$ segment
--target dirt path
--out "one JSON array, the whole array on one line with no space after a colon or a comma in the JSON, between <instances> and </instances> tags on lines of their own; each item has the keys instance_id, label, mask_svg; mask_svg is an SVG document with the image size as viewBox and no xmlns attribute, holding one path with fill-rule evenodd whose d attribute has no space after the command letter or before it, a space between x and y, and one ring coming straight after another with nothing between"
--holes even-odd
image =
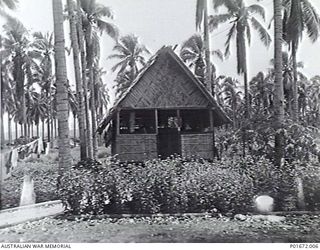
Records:
<instances>
[{"instance_id":1,"label":"dirt path","mask_svg":"<svg viewBox=\"0 0 320 250\"><path fill-rule=\"evenodd\" d=\"M111 219L84 221L69 221L61 219L57 219L47 218L39 221L23 224L0 230L0 242L64 242L68 243L75 242L136 242L221 242L309 242L320 242L320 220L319 216L300 216L298 217L287 217L285 222L281 222L273 223L265 221L252 221L250 220L242 221L226 218L190 218L179 219L171 217L165 219L161 218L119 219Z\"/></svg>"},{"instance_id":2,"label":"dirt path","mask_svg":"<svg viewBox=\"0 0 320 250\"><path fill-rule=\"evenodd\" d=\"M48 202L40 203L33 205L26 206L3 210L0 211L0 228L3 228L7 226L7 225L11 225L27 221L40 219L51 215L55 215L61 213L63 213L64 209L62 203L61 205L61 201L55 201L51 202Z\"/></svg>"}]
</instances>

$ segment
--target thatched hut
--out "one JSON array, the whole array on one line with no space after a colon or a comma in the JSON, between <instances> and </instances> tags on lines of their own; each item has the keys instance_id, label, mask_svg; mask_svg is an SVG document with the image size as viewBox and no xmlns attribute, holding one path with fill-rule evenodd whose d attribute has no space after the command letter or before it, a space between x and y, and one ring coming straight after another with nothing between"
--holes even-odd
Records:
<instances>
[{"instance_id":1,"label":"thatched hut","mask_svg":"<svg viewBox=\"0 0 320 250\"><path fill-rule=\"evenodd\" d=\"M100 134L105 131L106 144L111 146L113 155L117 154L121 161L133 160L139 161L178 154L182 156L193 156L210 159L214 158L214 127L231 122L222 109L203 85L193 74L170 47L163 47L150 60L140 73L135 81L116 103L99 125L98 130Z\"/></svg>"}]
</instances>

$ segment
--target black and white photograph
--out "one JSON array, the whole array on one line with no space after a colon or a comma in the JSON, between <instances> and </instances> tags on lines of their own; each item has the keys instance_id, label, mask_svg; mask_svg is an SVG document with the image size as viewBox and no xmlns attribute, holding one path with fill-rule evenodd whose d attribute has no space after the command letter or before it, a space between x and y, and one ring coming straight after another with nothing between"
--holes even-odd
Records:
<instances>
[{"instance_id":1,"label":"black and white photograph","mask_svg":"<svg viewBox=\"0 0 320 250\"><path fill-rule=\"evenodd\" d=\"M320 0L0 0L0 86L1 94L0 147L0 248L53 248L76 249L75 243L81 243L83 248L108 247L104 243L166 243L159 246L169 247L176 243L215 243L201 245L209 247L232 245L236 250L240 243L261 243L288 248L320 249Z\"/></svg>"}]
</instances>

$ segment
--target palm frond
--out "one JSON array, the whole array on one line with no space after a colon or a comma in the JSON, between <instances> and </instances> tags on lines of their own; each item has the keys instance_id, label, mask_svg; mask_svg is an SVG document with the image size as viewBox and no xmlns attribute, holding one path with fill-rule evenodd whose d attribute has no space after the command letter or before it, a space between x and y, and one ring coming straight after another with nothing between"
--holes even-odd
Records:
<instances>
[{"instance_id":1,"label":"palm frond","mask_svg":"<svg viewBox=\"0 0 320 250\"><path fill-rule=\"evenodd\" d=\"M252 16L250 20L255 30L256 29L258 31L260 38L260 39L264 44L265 46L269 47L271 43L271 38L267 31L257 19L253 17Z\"/></svg>"},{"instance_id":2,"label":"palm frond","mask_svg":"<svg viewBox=\"0 0 320 250\"><path fill-rule=\"evenodd\" d=\"M126 56L121 54L114 54L110 55L106 58L109 59L122 59L126 58Z\"/></svg>"},{"instance_id":3,"label":"palm frond","mask_svg":"<svg viewBox=\"0 0 320 250\"><path fill-rule=\"evenodd\" d=\"M261 5L257 4L252 4L254 5L251 5L247 8L250 13L255 13L261 16L264 21L265 21L265 10Z\"/></svg>"},{"instance_id":4,"label":"palm frond","mask_svg":"<svg viewBox=\"0 0 320 250\"><path fill-rule=\"evenodd\" d=\"M119 33L118 29L115 25L108 22L106 22L100 19L98 19L97 22L97 26L101 33L104 32L106 32L110 37L114 39L118 39Z\"/></svg>"},{"instance_id":5,"label":"palm frond","mask_svg":"<svg viewBox=\"0 0 320 250\"><path fill-rule=\"evenodd\" d=\"M249 47L251 43L251 29L249 24L248 23L247 21L246 23L246 37L248 41Z\"/></svg>"},{"instance_id":6,"label":"palm frond","mask_svg":"<svg viewBox=\"0 0 320 250\"><path fill-rule=\"evenodd\" d=\"M302 0L301 2L302 6L303 20L306 26L306 30L308 35L312 42L314 42L319 38L320 32L320 19L319 15L316 10L311 4L310 1L306 0Z\"/></svg>"},{"instance_id":7,"label":"palm frond","mask_svg":"<svg viewBox=\"0 0 320 250\"><path fill-rule=\"evenodd\" d=\"M243 1L241 0L233 1L235 0L213 0L213 6L216 11L219 7L224 6L228 9L228 12L232 13L236 13L239 9L239 5L240 7L243 3Z\"/></svg>"},{"instance_id":8,"label":"palm frond","mask_svg":"<svg viewBox=\"0 0 320 250\"><path fill-rule=\"evenodd\" d=\"M204 16L204 12L205 6L207 0L197 0L196 11L196 30L201 30L201 25L203 21Z\"/></svg>"},{"instance_id":9,"label":"palm frond","mask_svg":"<svg viewBox=\"0 0 320 250\"><path fill-rule=\"evenodd\" d=\"M212 55L213 55L217 57L222 61L224 60L224 56L221 50L214 50L212 51Z\"/></svg>"},{"instance_id":10,"label":"palm frond","mask_svg":"<svg viewBox=\"0 0 320 250\"><path fill-rule=\"evenodd\" d=\"M226 58L229 54L230 56L230 48L231 40L235 37L236 33L236 24L235 22L229 31L227 35L227 39L225 43L225 51L224 55Z\"/></svg>"},{"instance_id":11,"label":"palm frond","mask_svg":"<svg viewBox=\"0 0 320 250\"><path fill-rule=\"evenodd\" d=\"M226 13L228 14L221 14L212 16L209 16L209 27L210 31L212 31L217 28L218 28L219 25L228 21L234 17L234 15L230 13Z\"/></svg>"},{"instance_id":12,"label":"palm frond","mask_svg":"<svg viewBox=\"0 0 320 250\"><path fill-rule=\"evenodd\" d=\"M113 19L113 13L111 9L111 8L105 6L101 4L96 4L95 13L95 14L98 18L101 17L107 17L111 19Z\"/></svg>"}]
</instances>

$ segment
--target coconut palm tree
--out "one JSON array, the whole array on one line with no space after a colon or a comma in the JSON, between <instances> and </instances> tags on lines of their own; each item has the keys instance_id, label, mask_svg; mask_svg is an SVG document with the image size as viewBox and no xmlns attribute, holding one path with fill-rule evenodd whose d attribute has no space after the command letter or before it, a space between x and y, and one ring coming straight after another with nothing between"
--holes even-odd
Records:
<instances>
[{"instance_id":1,"label":"coconut palm tree","mask_svg":"<svg viewBox=\"0 0 320 250\"><path fill-rule=\"evenodd\" d=\"M233 119L233 128L237 128L237 114L239 110L238 110L242 100L241 99L242 92L238 90L237 89L237 85L239 84L238 80L234 79L230 77L226 77L223 81L221 85L221 92L216 94L219 95L223 95L224 102L225 106L229 110L232 115Z\"/></svg>"},{"instance_id":2,"label":"coconut palm tree","mask_svg":"<svg viewBox=\"0 0 320 250\"><path fill-rule=\"evenodd\" d=\"M63 22L64 20L62 4L62 0L52 0L53 11L54 27L55 54L54 55L55 61L55 65L57 93L57 106L59 137L58 143L59 147L59 176L61 176L62 172L70 167L72 163L70 151L69 137L68 114L68 101L67 80L67 71L65 53L65 43ZM58 186L60 182L58 179Z\"/></svg>"},{"instance_id":3,"label":"coconut palm tree","mask_svg":"<svg viewBox=\"0 0 320 250\"><path fill-rule=\"evenodd\" d=\"M206 67L205 58L205 48L204 43L202 38L200 34L196 34L192 36L189 39L183 43L181 47L180 56L184 62L188 64L188 66L194 70L194 73L197 78L204 84ZM223 55L221 51L219 50L213 50L212 54L217 56L220 60L223 60ZM211 73L212 72L216 71L213 69L211 69Z\"/></svg>"},{"instance_id":4,"label":"coconut palm tree","mask_svg":"<svg viewBox=\"0 0 320 250\"><path fill-rule=\"evenodd\" d=\"M35 123L36 127L37 135L38 138L40 136L39 127L40 122L42 119L42 118L46 116L48 111L47 112L47 107L46 100L47 102L46 96L43 95L43 94L36 92L35 92L33 96L33 102L29 112L30 116Z\"/></svg>"},{"instance_id":5,"label":"coconut palm tree","mask_svg":"<svg viewBox=\"0 0 320 250\"><path fill-rule=\"evenodd\" d=\"M24 134L26 135L27 130L26 115L26 105L24 91L25 83L31 85L33 81L33 77L32 70L36 65L33 59L31 49L31 43L28 38L28 33L26 29L20 21L15 18L8 16L6 24L3 27L6 35L3 40L3 45L4 49L10 52L12 58L13 64L13 79L16 85L16 94L19 101L19 108L21 112L21 122L24 126Z\"/></svg>"},{"instance_id":6,"label":"coconut palm tree","mask_svg":"<svg viewBox=\"0 0 320 250\"><path fill-rule=\"evenodd\" d=\"M86 123L85 126L86 130L85 131L87 150L87 157L89 158L93 158L92 139L91 126L89 116L89 112L90 106L89 108L88 93L87 68L86 56L85 43L85 37L83 27L83 11L81 8L81 0L77 0L76 10L77 14L77 21L76 25L79 43L80 54L81 60L81 75L83 91L83 97L85 113L85 119Z\"/></svg>"},{"instance_id":7,"label":"coconut palm tree","mask_svg":"<svg viewBox=\"0 0 320 250\"><path fill-rule=\"evenodd\" d=\"M111 23L104 20L106 18L113 19L113 15L111 9L103 5L98 3L94 0L89 1L85 0L81 0L81 7L83 11L82 20L83 29L85 37L86 51L86 55L88 74L88 85L93 96L96 94L94 94L93 71L94 59L96 56L100 56L99 34L105 33L114 39L118 39L118 30L115 25ZM91 104L92 132L92 137L93 147L92 158L95 158L97 151L96 124L95 101L93 98Z\"/></svg>"},{"instance_id":8,"label":"coconut palm tree","mask_svg":"<svg viewBox=\"0 0 320 250\"><path fill-rule=\"evenodd\" d=\"M303 35L305 32L312 42L314 42L319 38L320 32L320 19L319 15L316 10L312 4L310 0L284 0L283 4L285 7L285 15L286 19L284 21L284 39L290 46L293 64L293 103L292 114L293 120L297 121L298 115L298 90L297 83L298 79L297 68L298 67L297 60L297 54L301 39L303 38Z\"/></svg>"},{"instance_id":9,"label":"coconut palm tree","mask_svg":"<svg viewBox=\"0 0 320 250\"><path fill-rule=\"evenodd\" d=\"M271 42L271 39L267 31L254 15L255 13L265 21L265 10L261 5L255 4L246 7L244 0L233 1L231 0L217 0L213 2L215 10L223 6L227 9L227 13L215 15L209 17L209 26L211 30L218 28L221 23L229 23L231 27L228 33L226 42L225 43L225 56L229 56L230 52L231 41L236 38L237 67L238 74L243 74L244 78L245 109L245 116L249 118L249 105L248 82L247 53L247 43L250 47L251 39L251 28L255 29L258 33L260 39L264 45L269 46Z\"/></svg>"},{"instance_id":10,"label":"coconut palm tree","mask_svg":"<svg viewBox=\"0 0 320 250\"><path fill-rule=\"evenodd\" d=\"M103 117L104 112L107 108L109 101L109 95L107 85L103 82L103 77L107 72L102 68L95 67L94 69L94 73L95 93L96 106L97 114L97 118L99 123Z\"/></svg>"},{"instance_id":11,"label":"coconut palm tree","mask_svg":"<svg viewBox=\"0 0 320 250\"><path fill-rule=\"evenodd\" d=\"M70 26L71 46L72 44L73 54L74 66L76 86L76 91L78 108L74 110L78 113L73 115L78 118L78 123L80 139L80 159L83 160L87 158L86 134L87 133L85 125L85 109L83 93L82 81L81 70L80 66L81 64L79 55L80 51L78 39L77 29L76 25L78 18L76 11L75 4L73 0L68 0L67 3L68 7L68 11ZM74 129L75 131L75 126Z\"/></svg>"},{"instance_id":12,"label":"coconut palm tree","mask_svg":"<svg viewBox=\"0 0 320 250\"><path fill-rule=\"evenodd\" d=\"M293 60L288 53L289 52L283 51L282 54L282 62L283 82L284 91L285 105L286 103L285 108L286 112L291 113L293 116L293 91L294 74L293 69ZM301 80L306 78L306 77L301 71L297 71L298 80ZM297 69L301 69L304 67L304 63L300 61L296 63L296 65ZM271 63L274 67L274 59L271 59ZM273 70L272 69L272 74L274 74Z\"/></svg>"},{"instance_id":13,"label":"coconut palm tree","mask_svg":"<svg viewBox=\"0 0 320 250\"><path fill-rule=\"evenodd\" d=\"M113 48L114 54L109 55L108 59L117 59L118 61L112 68L112 72L117 72L118 74L116 81L118 83L117 87L117 91L121 96L122 91L125 91L131 84L138 74L139 70L146 64L146 56L150 54L149 50L142 44L139 41L138 37L132 34L121 37L117 43Z\"/></svg>"},{"instance_id":14,"label":"coconut palm tree","mask_svg":"<svg viewBox=\"0 0 320 250\"><path fill-rule=\"evenodd\" d=\"M283 36L282 27L282 0L273 0L274 20L274 62L275 82L274 99L274 103L275 131L275 165L280 166L282 161L283 155L283 146L284 134L282 129L284 121L284 96L283 89L282 66L282 34Z\"/></svg>"},{"instance_id":15,"label":"coconut palm tree","mask_svg":"<svg viewBox=\"0 0 320 250\"><path fill-rule=\"evenodd\" d=\"M141 67L145 66L146 62L146 55L150 54L150 52L144 45L139 42L139 38L133 34L129 34L120 38L118 43L112 48L115 53L110 55L107 59L115 59L120 60L112 67L112 71L115 72L122 73L128 69L132 69L136 75Z\"/></svg>"},{"instance_id":16,"label":"coconut palm tree","mask_svg":"<svg viewBox=\"0 0 320 250\"><path fill-rule=\"evenodd\" d=\"M208 89L210 93L211 93L215 92L211 89L212 87L212 78L211 80L212 74L211 70L210 49L209 31L208 12L208 0L197 0L196 7L196 30L198 31L202 31L203 33L204 48L205 54L206 69L205 72L205 85Z\"/></svg>"},{"instance_id":17,"label":"coconut palm tree","mask_svg":"<svg viewBox=\"0 0 320 250\"><path fill-rule=\"evenodd\" d=\"M130 69L118 74L115 80L116 84L117 83L114 87L116 90L115 94L116 94L117 99L121 98L122 96L131 85L136 78L137 76L136 72L132 69Z\"/></svg>"},{"instance_id":18,"label":"coconut palm tree","mask_svg":"<svg viewBox=\"0 0 320 250\"><path fill-rule=\"evenodd\" d=\"M33 49L32 52L32 56L38 60L39 64L34 73L34 82L38 84L41 88L46 97L48 108L47 110L48 114L46 115L47 119L47 126L48 142L51 142L52 137L53 125L54 121L53 116L53 105L52 101L54 100L55 87L53 85L54 77L52 72L53 68L53 63L52 65L54 50L53 37L53 33L48 33L44 34L40 32L36 32L33 34L34 40L32 44Z\"/></svg>"},{"instance_id":19,"label":"coconut palm tree","mask_svg":"<svg viewBox=\"0 0 320 250\"><path fill-rule=\"evenodd\" d=\"M320 76L315 76L310 79L310 80L305 92L306 98L306 113L308 123L312 126L317 127L319 128L320 120Z\"/></svg>"},{"instance_id":20,"label":"coconut palm tree","mask_svg":"<svg viewBox=\"0 0 320 250\"><path fill-rule=\"evenodd\" d=\"M15 95L15 89L13 80L10 78L8 74L4 74L3 77L3 83L6 83L1 86L1 114L3 118L5 111L8 115L8 143L10 144L12 141L12 137L11 122L17 110ZM5 73L7 72L2 72Z\"/></svg>"},{"instance_id":21,"label":"coconut palm tree","mask_svg":"<svg viewBox=\"0 0 320 250\"><path fill-rule=\"evenodd\" d=\"M252 106L256 107L256 112L261 112L262 110L265 115L269 114L272 108L273 98L273 86L274 78L271 72L267 73L269 74L264 74L263 72L259 72L255 77L253 77L249 84L250 86L250 101Z\"/></svg>"}]
</instances>

